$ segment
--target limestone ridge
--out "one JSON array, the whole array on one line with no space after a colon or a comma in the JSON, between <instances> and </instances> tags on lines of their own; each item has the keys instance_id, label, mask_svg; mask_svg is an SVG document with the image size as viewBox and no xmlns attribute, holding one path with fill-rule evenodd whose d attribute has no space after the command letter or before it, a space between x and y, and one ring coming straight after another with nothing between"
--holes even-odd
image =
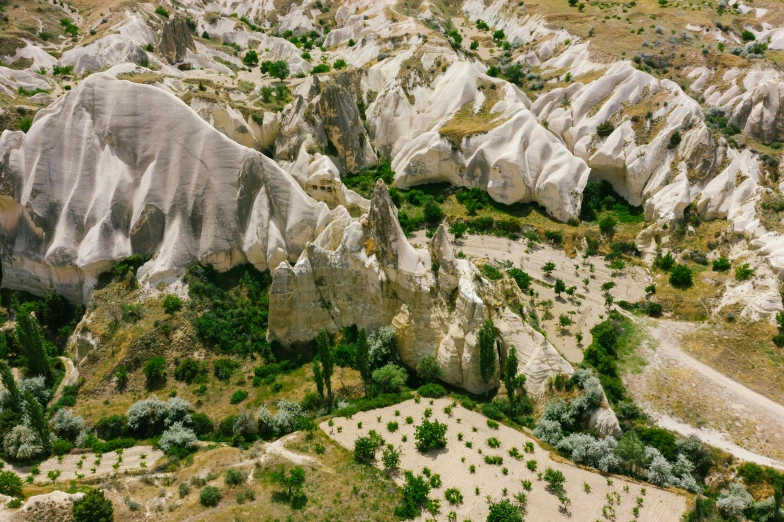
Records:
<instances>
[{"instance_id":1,"label":"limestone ridge","mask_svg":"<svg viewBox=\"0 0 784 522\"><path fill-rule=\"evenodd\" d=\"M308 244L296 264L284 262L274 271L270 297L269 337L283 342L305 342L315 337L321 328L333 333L343 326L356 325L371 331L390 324L395 331L402 361L413 368L424 355L434 354L445 373L444 380L475 393L483 393L486 385L480 380L477 332L483 320L492 317L499 334L498 368L505 359L510 346L516 346L521 370L528 377L527 386L534 393L541 392L549 377L559 373L572 374L572 368L542 336L527 324L507 305L507 294L522 299L514 284L506 281L496 283L485 279L470 262L455 258L444 224L438 228L427 250L417 250L408 243L396 218L396 211L385 185L379 180L374 190L369 212L358 221L348 222L338 219L331 222L313 243ZM439 264L436 274L431 269L434 260ZM489 385L498 386L498 373Z\"/></svg>"},{"instance_id":2,"label":"limestone ridge","mask_svg":"<svg viewBox=\"0 0 784 522\"><path fill-rule=\"evenodd\" d=\"M186 50L196 53L196 48L184 17L175 15L171 20L164 22L158 43L157 50L168 62L171 65L183 62L187 55Z\"/></svg>"},{"instance_id":3,"label":"limestone ridge","mask_svg":"<svg viewBox=\"0 0 784 522\"><path fill-rule=\"evenodd\" d=\"M0 228L4 287L42 294L53 287L73 301L86 301L98 274L135 252L153 257L138 273L152 281L176 277L193 261L214 264L220 271L248 261L262 270L286 260L294 261L308 242L318 235L331 220L348 213L341 206L331 212L325 204L312 201L288 174L259 152L240 146L217 131L176 98L161 89L120 80L98 72L36 116L35 127L25 134L5 130L0 139L0 204L4 210Z\"/></svg>"}]
</instances>

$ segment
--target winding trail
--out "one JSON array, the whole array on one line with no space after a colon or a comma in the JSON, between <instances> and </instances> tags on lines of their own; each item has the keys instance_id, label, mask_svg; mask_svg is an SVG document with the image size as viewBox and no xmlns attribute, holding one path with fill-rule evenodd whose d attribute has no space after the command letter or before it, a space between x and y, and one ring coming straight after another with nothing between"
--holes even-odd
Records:
<instances>
[{"instance_id":1,"label":"winding trail","mask_svg":"<svg viewBox=\"0 0 784 522\"><path fill-rule=\"evenodd\" d=\"M624 381L629 389L659 426L687 435L696 435L701 439L741 459L784 470L784 406L750 389L686 353L681 347L681 338L702 326L697 324L665 320L648 321L636 320L650 325L649 338L638 351L649 363L640 375L625 375ZM680 418L684 415L695 415L692 419Z\"/></svg>"}]
</instances>

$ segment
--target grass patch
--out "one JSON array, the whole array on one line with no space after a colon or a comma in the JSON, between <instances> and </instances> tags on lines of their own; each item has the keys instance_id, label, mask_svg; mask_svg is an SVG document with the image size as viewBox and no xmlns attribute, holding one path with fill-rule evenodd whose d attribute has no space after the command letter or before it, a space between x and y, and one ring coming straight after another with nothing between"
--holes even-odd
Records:
<instances>
[{"instance_id":1,"label":"grass patch","mask_svg":"<svg viewBox=\"0 0 784 522\"><path fill-rule=\"evenodd\" d=\"M484 93L485 99L478 111L474 112L474 103L468 103L461 107L445 125L438 132L447 139L455 149L460 149L463 139L468 136L487 133L507 121L501 118L501 113L491 113L491 110L500 99L501 91L495 83L485 80L479 80L476 88Z\"/></svg>"}]
</instances>

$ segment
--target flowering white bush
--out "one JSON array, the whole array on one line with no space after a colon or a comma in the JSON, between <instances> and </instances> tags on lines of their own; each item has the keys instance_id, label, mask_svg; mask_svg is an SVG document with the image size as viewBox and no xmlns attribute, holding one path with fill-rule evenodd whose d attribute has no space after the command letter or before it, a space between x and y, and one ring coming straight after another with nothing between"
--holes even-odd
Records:
<instances>
[{"instance_id":1,"label":"flowering white bush","mask_svg":"<svg viewBox=\"0 0 784 522\"><path fill-rule=\"evenodd\" d=\"M570 455L571 459L576 462L586 464L605 472L615 469L619 466L620 460L615 453L615 448L617 444L614 438L610 437L599 439L587 434L576 433L568 436L560 441L557 445L557 449Z\"/></svg>"},{"instance_id":2,"label":"flowering white bush","mask_svg":"<svg viewBox=\"0 0 784 522\"><path fill-rule=\"evenodd\" d=\"M239 415L233 426L233 433L245 437L250 437L255 436L258 432L258 426L256 420L251 412L247 411Z\"/></svg>"},{"instance_id":3,"label":"flowering white bush","mask_svg":"<svg viewBox=\"0 0 784 522\"><path fill-rule=\"evenodd\" d=\"M718 500L717 505L725 516L733 520L741 520L744 518L743 513L752 503L753 499L742 484L736 482L731 484L729 490L722 490Z\"/></svg>"},{"instance_id":4,"label":"flowering white bush","mask_svg":"<svg viewBox=\"0 0 784 522\"><path fill-rule=\"evenodd\" d=\"M276 435L281 436L292 432L296 430L298 425L299 420L304 414L299 403L285 400L280 400L277 404L279 411L273 418L273 427Z\"/></svg>"},{"instance_id":5,"label":"flowering white bush","mask_svg":"<svg viewBox=\"0 0 784 522\"><path fill-rule=\"evenodd\" d=\"M86 432L87 426L84 420L80 417L73 414L71 410L65 409L60 409L53 418L52 430L59 437L73 442L77 440L82 433Z\"/></svg>"},{"instance_id":6,"label":"flowering white bush","mask_svg":"<svg viewBox=\"0 0 784 522\"><path fill-rule=\"evenodd\" d=\"M160 438L158 443L160 447L164 452L168 452L172 447L179 447L189 449L196 445L197 439L196 435L193 430L185 426L180 422L176 422L168 428L164 432Z\"/></svg>"},{"instance_id":7,"label":"flowering white bush","mask_svg":"<svg viewBox=\"0 0 784 522\"><path fill-rule=\"evenodd\" d=\"M23 425L16 425L4 438L3 443L3 447L7 456L13 460L30 460L40 455L43 451L43 447L41 441L36 433L30 427Z\"/></svg>"},{"instance_id":8,"label":"flowering white bush","mask_svg":"<svg viewBox=\"0 0 784 522\"><path fill-rule=\"evenodd\" d=\"M51 399L53 394L51 389L46 384L44 376L37 376L22 379L19 385L20 392L23 394L28 391L36 398L41 405L46 405Z\"/></svg>"},{"instance_id":9,"label":"flowering white bush","mask_svg":"<svg viewBox=\"0 0 784 522\"><path fill-rule=\"evenodd\" d=\"M542 418L537 424L533 432L534 436L554 446L558 444L563 437L560 423L556 421Z\"/></svg>"}]
</instances>

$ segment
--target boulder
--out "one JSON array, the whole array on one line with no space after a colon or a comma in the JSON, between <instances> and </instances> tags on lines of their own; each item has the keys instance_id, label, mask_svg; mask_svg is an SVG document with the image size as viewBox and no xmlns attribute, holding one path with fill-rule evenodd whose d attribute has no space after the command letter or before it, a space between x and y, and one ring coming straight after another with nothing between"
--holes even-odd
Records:
<instances>
[{"instance_id":1,"label":"boulder","mask_svg":"<svg viewBox=\"0 0 784 522\"><path fill-rule=\"evenodd\" d=\"M187 24L185 18L179 15L175 15L172 19L164 22L157 45L157 51L171 65L177 64L185 61L187 55L186 51L196 52L196 48Z\"/></svg>"}]
</instances>

